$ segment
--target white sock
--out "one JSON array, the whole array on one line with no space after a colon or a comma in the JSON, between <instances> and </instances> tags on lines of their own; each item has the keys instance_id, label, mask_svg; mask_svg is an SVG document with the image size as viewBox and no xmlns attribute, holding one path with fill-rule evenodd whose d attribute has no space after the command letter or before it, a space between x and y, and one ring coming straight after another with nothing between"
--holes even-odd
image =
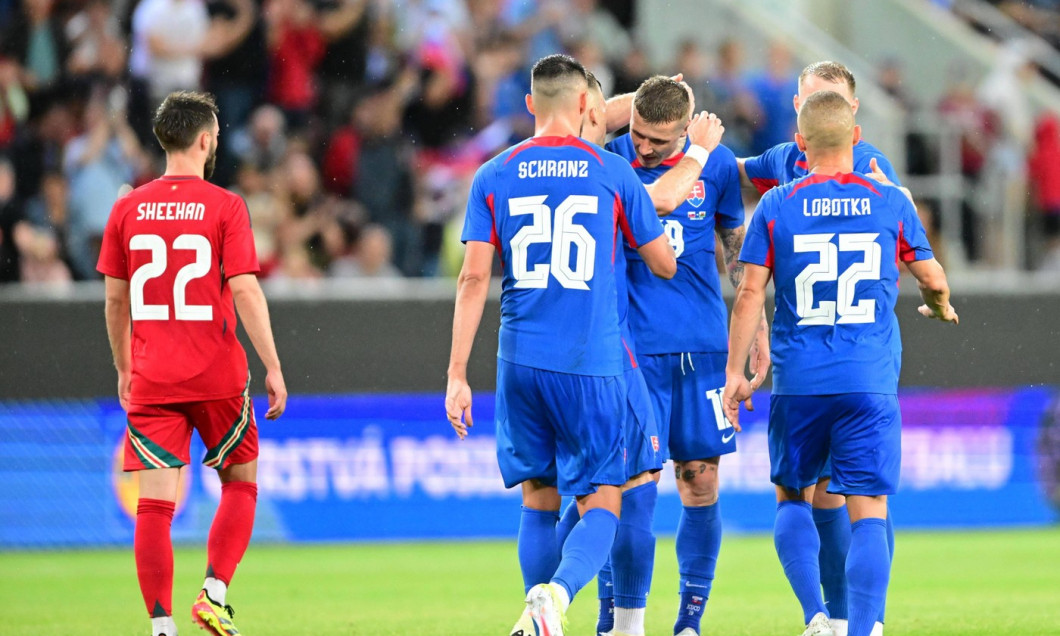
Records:
<instances>
[{"instance_id":1,"label":"white sock","mask_svg":"<svg viewBox=\"0 0 1060 636\"><path fill-rule=\"evenodd\" d=\"M644 626L645 608L621 608L616 606L614 614L614 631L621 632L634 636L643 636L644 632Z\"/></svg>"},{"instance_id":2,"label":"white sock","mask_svg":"<svg viewBox=\"0 0 1060 636\"><path fill-rule=\"evenodd\" d=\"M829 623L832 628L834 636L847 636L848 630L848 619L829 619Z\"/></svg>"},{"instance_id":3,"label":"white sock","mask_svg":"<svg viewBox=\"0 0 1060 636\"><path fill-rule=\"evenodd\" d=\"M220 580L213 577L207 577L204 582L202 589L206 591L211 600L224 607L226 598L227 584Z\"/></svg>"},{"instance_id":4,"label":"white sock","mask_svg":"<svg viewBox=\"0 0 1060 636\"><path fill-rule=\"evenodd\" d=\"M870 636L883 636L883 623L876 621L870 634Z\"/></svg>"},{"instance_id":5,"label":"white sock","mask_svg":"<svg viewBox=\"0 0 1060 636\"><path fill-rule=\"evenodd\" d=\"M168 636L177 636L177 628L172 616L166 616L164 617L157 617L151 618L152 632L152 636L159 636L163 635Z\"/></svg>"},{"instance_id":6,"label":"white sock","mask_svg":"<svg viewBox=\"0 0 1060 636\"><path fill-rule=\"evenodd\" d=\"M571 600L565 588L561 585L554 583L549 583L556 593L556 597L560 602L560 608L561 613L565 613L569 606Z\"/></svg>"}]
</instances>

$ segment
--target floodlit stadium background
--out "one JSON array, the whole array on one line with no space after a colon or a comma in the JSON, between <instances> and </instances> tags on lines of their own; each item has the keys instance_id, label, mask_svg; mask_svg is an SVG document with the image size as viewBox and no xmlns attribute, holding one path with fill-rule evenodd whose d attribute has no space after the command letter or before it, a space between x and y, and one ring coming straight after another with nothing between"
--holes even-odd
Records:
<instances>
[{"instance_id":1,"label":"floodlit stadium background","mask_svg":"<svg viewBox=\"0 0 1060 636\"><path fill-rule=\"evenodd\" d=\"M902 395L905 422L902 490L891 504L900 529L1054 525L1060 500L1060 248L1049 232L1060 218L1060 139L1054 125L1060 108L1057 14L1032 3L963 1L717 0L535 2L470 0L270 2L208 1L215 43L229 41L230 49L196 53L173 68L146 73L137 48L143 27L130 20L136 2L66 1L24 14L19 2L0 2L0 255L0 326L0 550L130 544L136 482L114 468L125 421L113 395L114 379L103 321L101 284L92 270L103 220L123 184L139 184L159 173L159 153L144 125L158 91L177 86L212 90L221 102L222 134L216 181L242 192L250 206L280 353L293 398L280 424L262 422L258 542L515 537L519 494L502 490L493 453L491 418L497 307L494 295L472 359L477 421L471 440L459 444L444 421L442 404L462 210L470 177L482 160L533 131L521 99L528 89L528 65L543 54L565 49L586 63L612 92L632 91L647 74L684 72L701 108L720 114L728 130L723 141L744 157L790 138L796 75L808 62L831 58L847 64L857 76L864 136L887 153L916 198L950 278L962 325L951 329L915 318L915 284L906 282L899 309L906 345ZM761 405L721 472L728 531L769 530L773 511ZM216 482L197 464L189 469L173 529L178 540L202 541L217 499ZM671 534L679 503L669 474L660 499L657 529ZM93 138L109 149L92 155Z\"/></svg>"}]
</instances>

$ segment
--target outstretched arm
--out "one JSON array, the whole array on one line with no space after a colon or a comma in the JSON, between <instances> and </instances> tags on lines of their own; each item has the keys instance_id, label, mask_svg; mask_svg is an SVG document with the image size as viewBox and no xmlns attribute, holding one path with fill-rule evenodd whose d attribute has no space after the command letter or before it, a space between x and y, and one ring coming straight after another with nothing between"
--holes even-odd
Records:
<instances>
[{"instance_id":1,"label":"outstretched arm","mask_svg":"<svg viewBox=\"0 0 1060 636\"><path fill-rule=\"evenodd\" d=\"M475 335L478 328L487 298L494 253L494 245L479 241L467 241L463 267L458 278L452 337L451 353L448 370L448 380L445 404L447 417L460 439L467 438L468 427L473 425L471 391L467 381L467 367Z\"/></svg>"},{"instance_id":2,"label":"outstretched arm","mask_svg":"<svg viewBox=\"0 0 1060 636\"><path fill-rule=\"evenodd\" d=\"M726 416L738 432L741 429L738 422L739 416L739 403L750 398L754 390L746 377L744 370L746 366L750 349L759 328L764 309L767 284L771 275L771 270L763 266L752 264L745 264L745 272L734 303L730 327L729 350L726 368L726 382L723 394L723 405Z\"/></svg>"},{"instance_id":3,"label":"outstretched arm","mask_svg":"<svg viewBox=\"0 0 1060 636\"><path fill-rule=\"evenodd\" d=\"M940 263L935 258L923 260L908 262L907 266L909 270L917 280L922 298L925 303L918 308L919 313L925 317L937 319L944 322L958 324L959 318L950 302L950 293L945 273Z\"/></svg>"},{"instance_id":4,"label":"outstretched arm","mask_svg":"<svg viewBox=\"0 0 1060 636\"><path fill-rule=\"evenodd\" d=\"M266 299L255 274L239 274L228 279L238 314L255 350L266 370L265 382L270 407L266 413L266 419L276 419L282 415L286 407L287 392L273 336Z\"/></svg>"}]
</instances>

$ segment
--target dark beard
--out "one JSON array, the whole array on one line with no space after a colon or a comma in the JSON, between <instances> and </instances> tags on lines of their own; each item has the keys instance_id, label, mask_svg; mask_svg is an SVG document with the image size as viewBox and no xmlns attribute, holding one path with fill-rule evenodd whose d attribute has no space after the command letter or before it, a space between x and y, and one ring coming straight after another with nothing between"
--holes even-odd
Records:
<instances>
[{"instance_id":1,"label":"dark beard","mask_svg":"<svg viewBox=\"0 0 1060 636\"><path fill-rule=\"evenodd\" d=\"M215 150L208 157L204 166L204 179L209 180L212 176L215 168L217 155Z\"/></svg>"}]
</instances>

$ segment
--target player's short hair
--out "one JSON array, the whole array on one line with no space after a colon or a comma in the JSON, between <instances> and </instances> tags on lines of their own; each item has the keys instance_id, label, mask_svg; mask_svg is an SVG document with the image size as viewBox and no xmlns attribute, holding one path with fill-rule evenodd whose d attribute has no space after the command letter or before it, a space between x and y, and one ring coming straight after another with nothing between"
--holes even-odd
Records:
<instances>
[{"instance_id":1,"label":"player's short hair","mask_svg":"<svg viewBox=\"0 0 1060 636\"><path fill-rule=\"evenodd\" d=\"M658 75L647 79L640 85L635 94L633 104L638 114L649 124L668 124L677 121L686 121L689 117L691 104L687 90L678 82L666 76Z\"/></svg>"},{"instance_id":2,"label":"player's short hair","mask_svg":"<svg viewBox=\"0 0 1060 636\"><path fill-rule=\"evenodd\" d=\"M846 98L834 91L819 91L809 96L802 104L798 116L798 129L808 147L814 150L828 150L844 147L852 147L852 138L855 122L853 110Z\"/></svg>"},{"instance_id":3,"label":"player's short hair","mask_svg":"<svg viewBox=\"0 0 1060 636\"><path fill-rule=\"evenodd\" d=\"M164 150L168 152L186 150L193 144L197 136L204 130L211 130L219 111L214 97L209 93L186 91L172 92L166 97L156 111L153 123L153 132Z\"/></svg>"},{"instance_id":4,"label":"player's short hair","mask_svg":"<svg viewBox=\"0 0 1060 636\"><path fill-rule=\"evenodd\" d=\"M587 68L585 72L589 90L595 90L603 93L602 85L598 78L590 71Z\"/></svg>"},{"instance_id":5,"label":"player's short hair","mask_svg":"<svg viewBox=\"0 0 1060 636\"><path fill-rule=\"evenodd\" d=\"M799 77L799 86L803 83L806 78L812 75L824 80L834 83L846 83L850 90L852 96L855 94L856 82L853 74L846 66L840 63L832 61L819 61L811 64L804 68Z\"/></svg>"},{"instance_id":6,"label":"player's short hair","mask_svg":"<svg viewBox=\"0 0 1060 636\"><path fill-rule=\"evenodd\" d=\"M531 91L534 96L547 99L554 98L567 91L584 90L587 86L586 70L583 65L570 56L561 54L553 54L540 59L533 67L531 73Z\"/></svg>"}]
</instances>

